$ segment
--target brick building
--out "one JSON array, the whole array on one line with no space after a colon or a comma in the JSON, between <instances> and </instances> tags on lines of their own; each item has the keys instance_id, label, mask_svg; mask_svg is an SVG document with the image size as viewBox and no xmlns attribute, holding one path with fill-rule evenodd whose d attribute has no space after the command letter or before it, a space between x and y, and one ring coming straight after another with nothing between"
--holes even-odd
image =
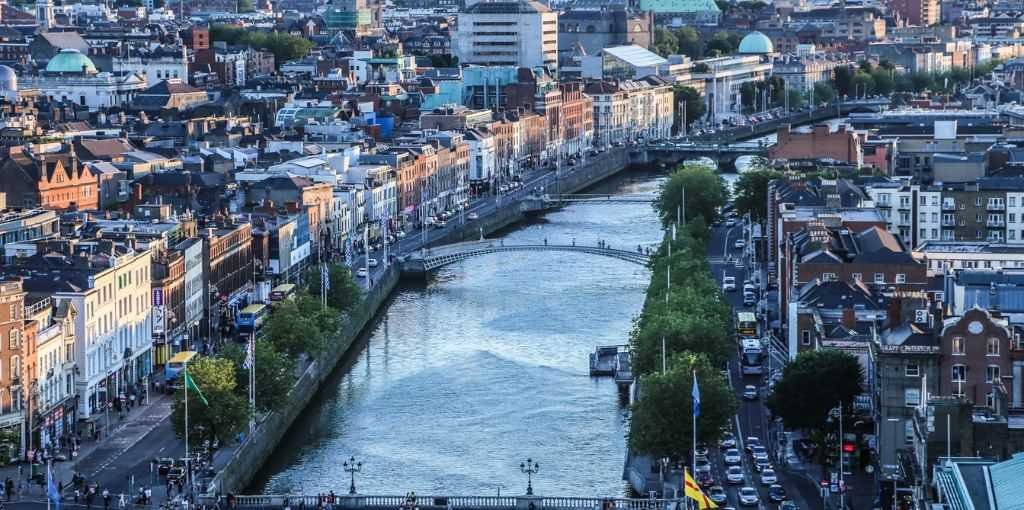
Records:
<instances>
[{"instance_id":1,"label":"brick building","mask_svg":"<svg viewBox=\"0 0 1024 510\"><path fill-rule=\"evenodd\" d=\"M32 148L25 146L12 147L8 156L0 162L0 191L6 194L8 205L14 207L55 209L60 210L93 209L98 208L99 194L97 179L89 169L78 157L70 144L43 144Z\"/></svg>"},{"instance_id":2,"label":"brick building","mask_svg":"<svg viewBox=\"0 0 1024 510\"><path fill-rule=\"evenodd\" d=\"M792 131L789 125L783 125L778 130L777 135L778 143L769 150L769 159L811 160L816 159L830 159L854 165L859 167L863 165L863 151L859 137L844 125L839 126L833 133L827 125L818 125L814 127L811 133L801 133Z\"/></svg>"},{"instance_id":3,"label":"brick building","mask_svg":"<svg viewBox=\"0 0 1024 510\"><path fill-rule=\"evenodd\" d=\"M961 316L949 318L943 321L939 340L941 354L939 396L952 396L965 398L978 406L997 408L996 402L1014 386L1011 353L1014 348L1011 329L1006 319L979 307L974 307Z\"/></svg>"}]
</instances>

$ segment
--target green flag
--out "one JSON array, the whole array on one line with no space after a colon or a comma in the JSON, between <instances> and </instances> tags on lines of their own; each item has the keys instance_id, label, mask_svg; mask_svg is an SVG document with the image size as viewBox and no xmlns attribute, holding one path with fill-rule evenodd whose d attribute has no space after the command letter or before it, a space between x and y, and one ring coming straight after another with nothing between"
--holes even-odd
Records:
<instances>
[{"instance_id":1,"label":"green flag","mask_svg":"<svg viewBox=\"0 0 1024 510\"><path fill-rule=\"evenodd\" d=\"M186 394L189 391L193 391L201 402L208 406L209 404L205 397L201 391L192 378L188 374L187 370L183 371L184 375L184 382Z\"/></svg>"}]
</instances>

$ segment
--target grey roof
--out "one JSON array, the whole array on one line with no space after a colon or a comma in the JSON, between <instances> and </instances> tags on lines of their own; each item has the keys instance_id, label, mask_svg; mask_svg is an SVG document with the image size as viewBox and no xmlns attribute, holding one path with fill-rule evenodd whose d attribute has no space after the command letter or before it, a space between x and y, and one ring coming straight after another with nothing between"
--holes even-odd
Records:
<instances>
[{"instance_id":1,"label":"grey roof","mask_svg":"<svg viewBox=\"0 0 1024 510\"><path fill-rule=\"evenodd\" d=\"M626 46L620 46L605 48L602 51L607 54L611 55L631 65L638 67L644 67L661 65L667 63L666 59L642 47L635 45L630 45Z\"/></svg>"},{"instance_id":2,"label":"grey roof","mask_svg":"<svg viewBox=\"0 0 1024 510\"><path fill-rule=\"evenodd\" d=\"M1024 480L1024 453L1015 453L1011 459L989 466L990 477L996 505L1000 509L1015 509L1024 508L1024 483L1020 483Z\"/></svg>"}]
</instances>

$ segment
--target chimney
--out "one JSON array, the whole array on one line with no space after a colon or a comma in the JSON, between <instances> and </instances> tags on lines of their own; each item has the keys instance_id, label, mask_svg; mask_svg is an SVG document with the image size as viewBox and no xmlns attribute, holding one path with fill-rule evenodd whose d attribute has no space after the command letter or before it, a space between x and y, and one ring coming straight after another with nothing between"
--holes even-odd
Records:
<instances>
[{"instance_id":1,"label":"chimney","mask_svg":"<svg viewBox=\"0 0 1024 510\"><path fill-rule=\"evenodd\" d=\"M855 311L852 306L847 306L843 308L842 315L842 325L849 329L854 329L857 323Z\"/></svg>"}]
</instances>

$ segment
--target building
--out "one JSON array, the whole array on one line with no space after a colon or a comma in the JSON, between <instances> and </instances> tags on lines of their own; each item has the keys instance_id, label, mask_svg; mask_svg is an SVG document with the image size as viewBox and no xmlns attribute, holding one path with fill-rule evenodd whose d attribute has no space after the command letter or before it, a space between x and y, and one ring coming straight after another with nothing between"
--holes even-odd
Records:
<instances>
[{"instance_id":1,"label":"building","mask_svg":"<svg viewBox=\"0 0 1024 510\"><path fill-rule=\"evenodd\" d=\"M24 309L25 293L20 278L9 278L0 282L0 334L9 341L0 342L0 397L0 436L3 440L4 448L0 450L0 457L7 462L21 459L26 446L24 428L25 424L23 406L25 400L26 388L22 379L22 361L25 330Z\"/></svg>"},{"instance_id":2,"label":"building","mask_svg":"<svg viewBox=\"0 0 1024 510\"><path fill-rule=\"evenodd\" d=\"M721 19L722 14L721 10L713 0L639 0L639 10L653 13L655 23L659 26L679 27L693 25L717 26Z\"/></svg>"},{"instance_id":3,"label":"building","mask_svg":"<svg viewBox=\"0 0 1024 510\"><path fill-rule=\"evenodd\" d=\"M844 125L840 125L833 133L827 125L816 125L810 133L793 132L788 124L779 128L777 134L777 143L769 149L769 158L775 160L781 159L794 160L821 160L828 159L861 167L863 164L863 152L859 137Z\"/></svg>"},{"instance_id":4,"label":"building","mask_svg":"<svg viewBox=\"0 0 1024 510\"><path fill-rule=\"evenodd\" d=\"M907 25L918 26L929 26L937 24L940 18L940 4L939 0L888 0L887 2L889 9L897 13Z\"/></svg>"},{"instance_id":5,"label":"building","mask_svg":"<svg viewBox=\"0 0 1024 510\"><path fill-rule=\"evenodd\" d=\"M633 45L646 48L653 43L653 18L646 12L633 13L620 4L603 5L600 9L582 8L570 8L560 13L558 21L558 46L561 63L565 61L571 54L580 49L587 55L594 55L606 48L628 45Z\"/></svg>"},{"instance_id":6,"label":"building","mask_svg":"<svg viewBox=\"0 0 1024 510\"><path fill-rule=\"evenodd\" d=\"M975 306L958 317L951 317L943 321L939 337L941 354L939 395L964 398L976 405L996 410L998 400L1021 381L1014 381L1010 351L1019 347L1015 343L1007 319L994 315L992 311Z\"/></svg>"},{"instance_id":7,"label":"building","mask_svg":"<svg viewBox=\"0 0 1024 510\"><path fill-rule=\"evenodd\" d=\"M38 89L42 95L52 100L71 101L95 111L104 108L120 107L131 102L135 95L145 89L147 85L146 77L130 72L100 72L89 58L76 49L65 49L49 61L44 71L37 75L23 76L20 84L22 88Z\"/></svg>"},{"instance_id":8,"label":"building","mask_svg":"<svg viewBox=\"0 0 1024 510\"><path fill-rule=\"evenodd\" d=\"M3 250L4 261L17 256L28 256L35 253L35 241L53 238L59 235L59 220L56 213L52 210L40 209L1 209L0 214L0 246Z\"/></svg>"},{"instance_id":9,"label":"building","mask_svg":"<svg viewBox=\"0 0 1024 510\"><path fill-rule=\"evenodd\" d=\"M744 83L765 81L770 75L772 70L772 63L762 54L749 54L744 55L710 58L695 62L692 74L692 79L702 82L709 119L718 122L741 114L742 108L742 100L741 89ZM761 41L757 48L750 47L748 50L769 53L773 51L773 47L760 38L755 38ZM752 41L748 46L755 46Z\"/></svg>"},{"instance_id":10,"label":"building","mask_svg":"<svg viewBox=\"0 0 1024 510\"><path fill-rule=\"evenodd\" d=\"M214 340L230 333L235 311L244 307L248 300L250 291L254 290L254 258L252 248L252 225L247 222L235 223L231 222L219 227L210 227L199 231L204 247L203 263L203 274L205 278L204 307L207 311L205 328L201 324L198 331L202 338Z\"/></svg>"},{"instance_id":11,"label":"building","mask_svg":"<svg viewBox=\"0 0 1024 510\"><path fill-rule=\"evenodd\" d=\"M488 66L512 66L530 68L544 68L555 74L558 69L558 14L536 0L523 1L505 1L479 2L464 9L458 16L458 30L454 37L454 53L459 59L460 64L474 64Z\"/></svg>"},{"instance_id":12,"label":"building","mask_svg":"<svg viewBox=\"0 0 1024 510\"><path fill-rule=\"evenodd\" d=\"M70 435L76 431L77 407L75 388L75 336L74 322L78 313L69 300L56 301L47 297L26 307L26 318L32 320L36 327L34 356L36 361L30 366L26 366L26 370L34 369L34 385L31 389L30 405L32 413L28 427L30 432L28 440L31 448L45 453L47 457L57 453L54 449L70 447Z\"/></svg>"},{"instance_id":13,"label":"building","mask_svg":"<svg viewBox=\"0 0 1024 510\"><path fill-rule=\"evenodd\" d=\"M913 252L914 257L926 264L930 274L941 275L951 271L958 271L964 269L991 269L991 270L1024 268L1024 246L984 241L948 241L926 240L916 247Z\"/></svg>"},{"instance_id":14,"label":"building","mask_svg":"<svg viewBox=\"0 0 1024 510\"><path fill-rule=\"evenodd\" d=\"M98 205L98 181L89 168L78 158L72 146L60 142L30 146L11 147L8 155L0 161L0 191L6 195L8 206L24 208L41 208L62 210L75 209L95 209Z\"/></svg>"}]
</instances>

